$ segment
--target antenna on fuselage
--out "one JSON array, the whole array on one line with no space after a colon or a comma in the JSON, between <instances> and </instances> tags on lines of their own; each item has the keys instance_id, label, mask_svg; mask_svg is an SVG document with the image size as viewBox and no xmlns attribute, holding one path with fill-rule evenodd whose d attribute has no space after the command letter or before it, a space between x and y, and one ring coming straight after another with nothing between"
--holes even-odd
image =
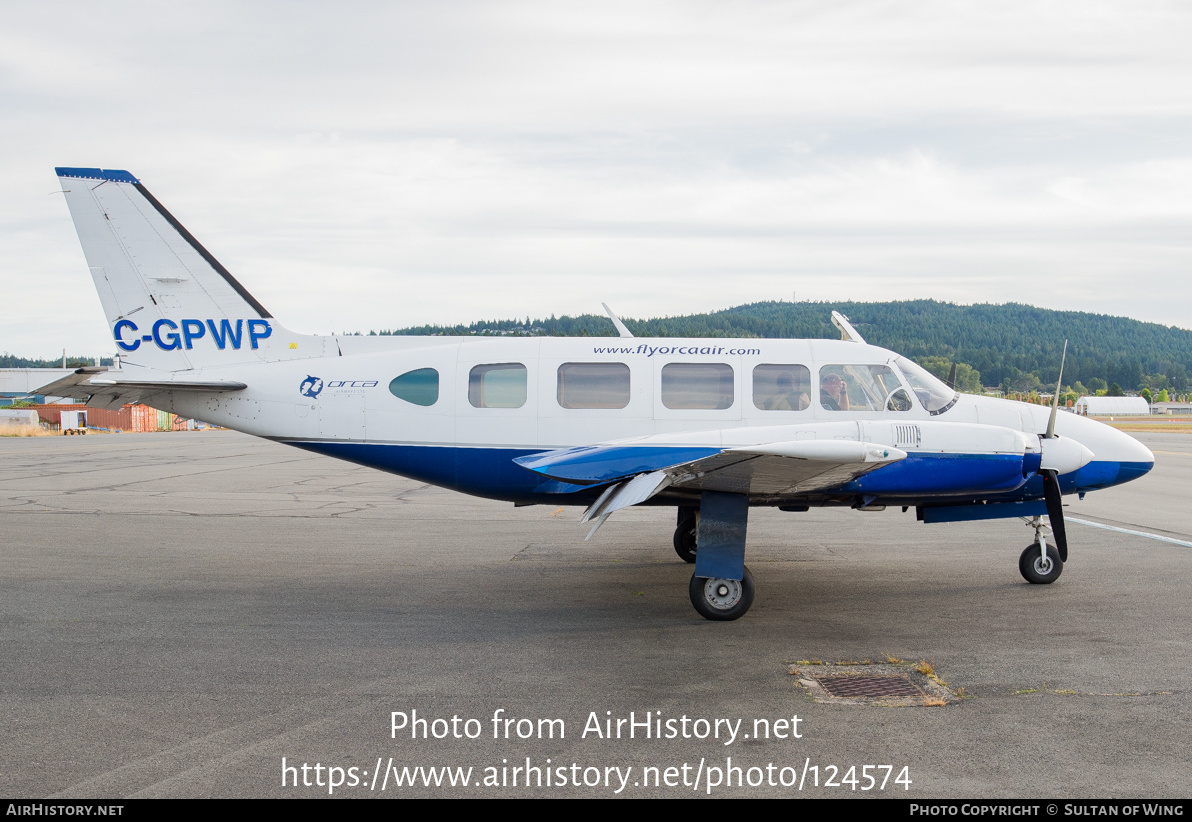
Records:
<instances>
[{"instance_id":1,"label":"antenna on fuselage","mask_svg":"<svg viewBox=\"0 0 1192 822\"><path fill-rule=\"evenodd\" d=\"M831 314L831 323L840 331L842 340L856 342L864 344L865 340L853 327L849 322L846 316L837 311L833 310Z\"/></svg>"},{"instance_id":2,"label":"antenna on fuselage","mask_svg":"<svg viewBox=\"0 0 1192 822\"><path fill-rule=\"evenodd\" d=\"M621 320L612 310L607 304L602 302L603 308L612 321L616 328L620 337L625 338L632 338L634 335L628 329Z\"/></svg>"}]
</instances>

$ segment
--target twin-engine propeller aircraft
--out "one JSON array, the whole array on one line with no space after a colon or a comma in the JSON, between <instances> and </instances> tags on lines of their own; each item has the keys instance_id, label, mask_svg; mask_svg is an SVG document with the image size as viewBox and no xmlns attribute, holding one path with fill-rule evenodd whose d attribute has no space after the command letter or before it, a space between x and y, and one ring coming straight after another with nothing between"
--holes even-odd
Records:
<instances>
[{"instance_id":1,"label":"twin-engine propeller aircraft","mask_svg":"<svg viewBox=\"0 0 1192 822\"><path fill-rule=\"evenodd\" d=\"M865 342L845 317L832 313L842 340L635 339L610 310L621 338L529 338L309 336L287 331L128 171L60 167L56 169L121 358L121 369L83 368L37 393L86 397L89 405L111 408L137 402L440 486L518 504L580 505L594 532L613 512L634 504L676 507L675 551L695 568L688 591L696 611L710 620L734 620L750 609L755 589L745 559L747 518L752 505L804 512L812 506L845 506L865 511L914 506L919 520L930 523L1023 516L1035 525L1036 539L1021 554L1019 570L1032 583L1053 583L1067 558L1061 494L1081 494L1132 480L1152 469L1153 454L1134 439L1098 422L1043 407L959 393L904 357Z\"/></svg>"}]
</instances>

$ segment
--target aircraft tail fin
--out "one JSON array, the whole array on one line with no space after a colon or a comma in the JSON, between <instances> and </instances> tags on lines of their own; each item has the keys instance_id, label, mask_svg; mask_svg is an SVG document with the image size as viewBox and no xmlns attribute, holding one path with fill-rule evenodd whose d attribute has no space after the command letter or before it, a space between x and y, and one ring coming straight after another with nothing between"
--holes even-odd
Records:
<instances>
[{"instance_id":1,"label":"aircraft tail fin","mask_svg":"<svg viewBox=\"0 0 1192 822\"><path fill-rule=\"evenodd\" d=\"M124 170L58 167L57 171L90 270L116 344L128 364L173 371L273 358L268 352L297 347L278 343L295 337L280 327L265 308L153 196L136 177Z\"/></svg>"}]
</instances>

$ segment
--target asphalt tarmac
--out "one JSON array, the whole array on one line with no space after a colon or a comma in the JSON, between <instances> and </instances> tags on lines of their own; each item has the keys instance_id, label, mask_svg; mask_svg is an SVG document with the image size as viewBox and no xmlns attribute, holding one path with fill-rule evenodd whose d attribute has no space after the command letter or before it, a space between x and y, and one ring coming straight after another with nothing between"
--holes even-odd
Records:
<instances>
[{"instance_id":1,"label":"asphalt tarmac","mask_svg":"<svg viewBox=\"0 0 1192 822\"><path fill-rule=\"evenodd\" d=\"M754 606L739 622L711 624L695 615L687 596L691 569L672 552L673 509L632 509L616 513L588 544L576 508L522 507L472 498L229 432L0 439L0 719L0 795L35 797L291 797L516 796L1117 797L1187 797L1192 791L1188 746L1192 674L1192 547L1070 522L1071 558L1058 583L1036 587L1021 580L1016 562L1033 534L1020 520L924 526L910 512L753 511L746 556L758 589ZM1192 543L1192 436L1138 434L1158 454L1156 469L1138 482L1068 501L1068 516ZM881 707L815 703L789 669L814 670L805 660L883 663L887 658L928 663L960 698L943 707ZM393 736L393 712L409 723Z\"/></svg>"}]
</instances>

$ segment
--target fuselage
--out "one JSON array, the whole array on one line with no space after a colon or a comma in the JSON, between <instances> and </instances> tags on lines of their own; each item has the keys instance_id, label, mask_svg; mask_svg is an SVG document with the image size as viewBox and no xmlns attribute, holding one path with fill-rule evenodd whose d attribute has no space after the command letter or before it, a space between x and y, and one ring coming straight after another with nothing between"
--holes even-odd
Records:
<instances>
[{"instance_id":1,"label":"fuselage","mask_svg":"<svg viewBox=\"0 0 1192 822\"><path fill-rule=\"evenodd\" d=\"M954 392L894 352L861 342L825 340L734 339L367 337L304 338L303 348L323 352L317 356L206 369L199 376L242 381L247 390L211 398L172 393L166 401L174 411L264 437L468 493L519 502L586 503L591 494L564 495L544 489L542 478L513 462L514 458L554 449L648 437L650 448L719 448L727 444L808 439L885 439L918 459L924 476L973 464L956 460L1004 453L998 437L1007 429L1036 437L1045 431L1050 408ZM1137 478L1153 467L1153 454L1130 436L1088 418L1060 412L1055 433L1079 442L1094 454L1090 462L1061 476L1064 493L1082 493ZM965 500L971 494L953 485L933 492L930 482L917 492L893 487L880 488L870 503L913 505L925 498ZM1040 499L1038 478L993 494L999 499ZM806 500L812 504L855 504L856 487ZM844 398L829 392L836 378L842 381ZM768 499L760 504L782 504L793 499Z\"/></svg>"}]
</instances>

